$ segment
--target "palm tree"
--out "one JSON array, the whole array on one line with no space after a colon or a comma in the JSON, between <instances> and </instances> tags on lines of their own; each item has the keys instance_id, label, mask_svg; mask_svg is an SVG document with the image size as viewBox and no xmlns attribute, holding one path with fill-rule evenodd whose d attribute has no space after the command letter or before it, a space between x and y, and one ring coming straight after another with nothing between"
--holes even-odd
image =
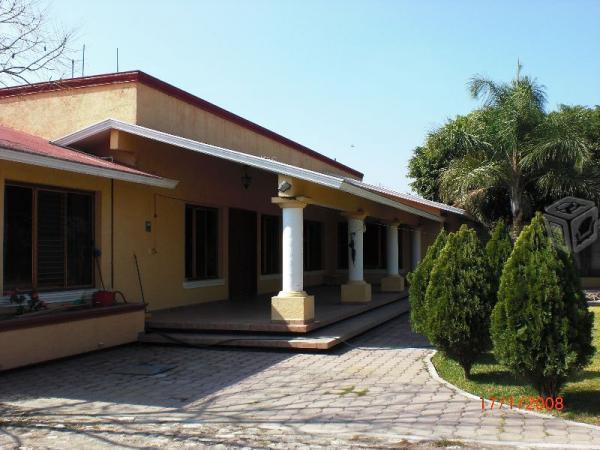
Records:
<instances>
[{"instance_id":1,"label":"palm tree","mask_svg":"<svg viewBox=\"0 0 600 450\"><path fill-rule=\"evenodd\" d=\"M508 196L514 231L518 232L532 215L534 207L539 206L539 199L556 199L566 195L585 193L587 198L600 196L600 167L594 159L594 144L585 137L583 121L574 114L548 114L545 109L546 103L545 88L529 77L521 75L520 63L515 78L509 83L498 83L480 76L470 79L469 86L472 97L483 101L483 108L469 115L470 124L458 130L452 129L454 142L464 142L459 152L461 156L453 160L442 174L440 184L440 196L444 201L463 206L479 219L484 215L483 206L489 203L490 197L502 192ZM443 134L446 126L439 130Z\"/></svg>"}]
</instances>

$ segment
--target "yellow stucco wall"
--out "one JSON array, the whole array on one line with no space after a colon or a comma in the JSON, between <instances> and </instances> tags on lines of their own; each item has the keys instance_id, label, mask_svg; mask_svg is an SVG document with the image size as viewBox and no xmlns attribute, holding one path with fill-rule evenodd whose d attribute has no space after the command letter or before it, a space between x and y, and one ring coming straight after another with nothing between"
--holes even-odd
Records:
<instances>
[{"instance_id":1,"label":"yellow stucco wall","mask_svg":"<svg viewBox=\"0 0 600 450\"><path fill-rule=\"evenodd\" d=\"M328 164L245 128L166 94L158 90L143 84L137 84L137 114L136 123L143 126L200 141L206 143L269 158L297 166L317 171L335 174L339 174L355 178L356 176L337 167Z\"/></svg>"},{"instance_id":2,"label":"yellow stucco wall","mask_svg":"<svg viewBox=\"0 0 600 450\"><path fill-rule=\"evenodd\" d=\"M136 115L136 101L137 93L135 84L131 83L120 84L62 90L0 99L0 124L49 139L55 139L61 137L97 122L110 118L118 119L130 123L135 123Z\"/></svg>"},{"instance_id":3,"label":"yellow stucco wall","mask_svg":"<svg viewBox=\"0 0 600 450\"><path fill-rule=\"evenodd\" d=\"M30 328L22 328L0 332L0 371L88 352L102 349L137 341L138 334L144 330L144 310L67 322L35 326Z\"/></svg>"},{"instance_id":4,"label":"yellow stucco wall","mask_svg":"<svg viewBox=\"0 0 600 450\"><path fill-rule=\"evenodd\" d=\"M113 150L109 149L108 139L94 148L96 152L126 163L135 162L136 168L180 181L173 191L114 180L114 280L110 280L111 222L111 180L7 162L0 162L0 190L5 179L96 191L96 222L97 241L102 251L101 265L107 286L123 291L130 301L140 301L141 296L134 256L138 258L145 297L151 310L228 298L228 217L230 208L248 209L257 212L257 287L261 294L280 290L281 280L277 275L260 276L260 214L280 215L280 209L269 200L276 196L277 175L249 169L253 184L246 190L241 186L242 166L230 162L134 137L112 136ZM154 128L206 142L273 158L307 168L329 172L341 171L298 152L144 85L131 83L66 90L0 100L0 119L5 125L53 139L109 117ZM416 226L420 221L416 216L332 189L307 183L295 182L301 190L298 194L310 197L317 204L305 208L305 218L320 221L325 225L323 270L305 274L305 286L321 284L340 276L337 267L337 223L341 220L340 211L364 210L371 217L381 220L398 220L405 225ZM184 213L186 203L220 208L219 276L222 282L190 289L184 288ZM410 236L405 232L404 268L410 268ZM146 232L145 223L150 222L152 231ZM383 274L368 274L377 279ZM428 226L440 226L432 221Z\"/></svg>"}]
</instances>

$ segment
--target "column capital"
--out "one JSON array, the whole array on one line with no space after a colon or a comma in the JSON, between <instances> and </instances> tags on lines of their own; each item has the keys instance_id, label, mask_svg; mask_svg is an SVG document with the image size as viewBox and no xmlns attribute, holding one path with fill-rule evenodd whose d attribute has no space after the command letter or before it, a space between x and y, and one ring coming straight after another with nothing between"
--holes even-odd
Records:
<instances>
[{"instance_id":1,"label":"column capital","mask_svg":"<svg viewBox=\"0 0 600 450\"><path fill-rule=\"evenodd\" d=\"M361 211L351 212L345 211L341 213L342 216L348 219L353 219L364 220L368 215L365 211Z\"/></svg>"},{"instance_id":2,"label":"column capital","mask_svg":"<svg viewBox=\"0 0 600 450\"><path fill-rule=\"evenodd\" d=\"M388 227L398 228L398 227L403 224L399 221L397 220L393 220L391 221L387 221L385 222Z\"/></svg>"},{"instance_id":3,"label":"column capital","mask_svg":"<svg viewBox=\"0 0 600 450\"><path fill-rule=\"evenodd\" d=\"M305 208L309 204L305 201L300 200L295 198L272 197L271 202L278 205L282 208Z\"/></svg>"}]
</instances>

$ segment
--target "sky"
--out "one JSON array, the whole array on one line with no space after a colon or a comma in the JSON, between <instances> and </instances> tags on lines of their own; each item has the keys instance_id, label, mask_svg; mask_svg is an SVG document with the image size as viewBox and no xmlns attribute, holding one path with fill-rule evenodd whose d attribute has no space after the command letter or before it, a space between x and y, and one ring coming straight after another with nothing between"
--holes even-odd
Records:
<instances>
[{"instance_id":1,"label":"sky","mask_svg":"<svg viewBox=\"0 0 600 450\"><path fill-rule=\"evenodd\" d=\"M413 149L424 142L426 134L457 114L465 114L480 105L469 97L466 86L470 77L479 73L500 81L509 81L514 75L518 59L524 65L523 72L536 78L547 87L548 109L564 104L600 105L600 1L461 1L243 0L170 0L166 1L108 0L97 1L53 0L49 10L50 19L64 27L76 29L75 49L85 45L85 75L116 72L116 52L119 48L119 71L139 69L364 172L366 181L410 193L407 165Z\"/></svg>"}]
</instances>

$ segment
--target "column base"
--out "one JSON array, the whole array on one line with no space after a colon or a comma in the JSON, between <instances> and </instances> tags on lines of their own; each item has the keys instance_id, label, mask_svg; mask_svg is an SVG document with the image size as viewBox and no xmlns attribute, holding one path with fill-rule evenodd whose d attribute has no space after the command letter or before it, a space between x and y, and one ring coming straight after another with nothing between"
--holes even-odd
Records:
<instances>
[{"instance_id":1,"label":"column base","mask_svg":"<svg viewBox=\"0 0 600 450\"><path fill-rule=\"evenodd\" d=\"M314 321L314 296L309 296L305 291L301 292L280 292L278 295L271 298L271 320L277 322L282 322L300 324Z\"/></svg>"},{"instance_id":2,"label":"column base","mask_svg":"<svg viewBox=\"0 0 600 450\"><path fill-rule=\"evenodd\" d=\"M341 299L342 303L366 303L371 301L371 285L363 281L352 281L341 286Z\"/></svg>"},{"instance_id":3,"label":"column base","mask_svg":"<svg viewBox=\"0 0 600 450\"><path fill-rule=\"evenodd\" d=\"M392 276L387 276L381 280L381 291L386 292L401 292L405 290L404 276L397 275Z\"/></svg>"}]
</instances>

